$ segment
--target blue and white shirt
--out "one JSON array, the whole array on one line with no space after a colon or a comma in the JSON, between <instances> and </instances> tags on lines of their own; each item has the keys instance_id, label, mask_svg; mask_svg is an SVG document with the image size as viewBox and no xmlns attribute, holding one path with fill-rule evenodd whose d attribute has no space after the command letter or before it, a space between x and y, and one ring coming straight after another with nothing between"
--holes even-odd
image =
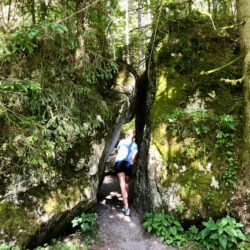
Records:
<instances>
[{"instance_id":1,"label":"blue and white shirt","mask_svg":"<svg viewBox=\"0 0 250 250\"><path fill-rule=\"evenodd\" d=\"M116 157L115 162L122 161L126 161L130 163L131 164L133 164L132 160L132 156L138 152L138 147L136 143L130 139L129 138L125 138L120 141L117 147L118 151L118 153Z\"/></svg>"}]
</instances>

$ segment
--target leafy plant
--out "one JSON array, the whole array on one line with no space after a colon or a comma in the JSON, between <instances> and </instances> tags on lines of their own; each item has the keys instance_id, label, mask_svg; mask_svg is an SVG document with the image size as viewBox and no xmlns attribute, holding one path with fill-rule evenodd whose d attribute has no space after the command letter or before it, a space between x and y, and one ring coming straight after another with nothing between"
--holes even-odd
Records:
<instances>
[{"instance_id":1,"label":"leafy plant","mask_svg":"<svg viewBox=\"0 0 250 250\"><path fill-rule=\"evenodd\" d=\"M0 246L0 250L19 250L22 249L18 246L13 246L11 247L6 244L1 244Z\"/></svg>"},{"instance_id":2,"label":"leafy plant","mask_svg":"<svg viewBox=\"0 0 250 250\"><path fill-rule=\"evenodd\" d=\"M88 232L93 230L97 219L97 214L95 213L83 213L81 216L77 217L75 217L72 221L72 227L80 227L81 232L84 233Z\"/></svg>"},{"instance_id":3,"label":"leafy plant","mask_svg":"<svg viewBox=\"0 0 250 250\"><path fill-rule=\"evenodd\" d=\"M219 154L218 161L221 161L221 165L225 166L223 177L225 184L229 187L233 187L236 182L236 174L238 166L238 161L235 149L238 142L236 131L237 131L239 122L235 116L226 114L220 115L216 114L213 109L207 110L190 110L177 108L172 113L162 116L162 119L170 125L167 128L167 132L170 136L175 137L179 140L182 140L186 138L193 138L193 143L186 146L183 151L187 158L194 156L189 152L191 148L191 152L196 149L196 155L203 157L204 155ZM202 155L198 155L198 148L199 148Z\"/></svg>"},{"instance_id":4,"label":"leafy plant","mask_svg":"<svg viewBox=\"0 0 250 250\"><path fill-rule=\"evenodd\" d=\"M191 225L193 226L190 226L187 232L188 239L192 241L198 241L200 239L199 230L195 225Z\"/></svg>"},{"instance_id":5,"label":"leafy plant","mask_svg":"<svg viewBox=\"0 0 250 250\"><path fill-rule=\"evenodd\" d=\"M29 54L32 54L38 46L37 42L43 38L44 36L48 36L49 32L52 36L57 34L61 35L67 32L68 32L68 30L66 26L55 22L51 22L53 23L32 25L23 29L18 30L10 34L5 35L3 39L5 43L4 42L5 46L2 48L0 48L3 52L2 54L2 58L10 59L9 58L9 57L13 57L17 56L14 54L17 54L25 52Z\"/></svg>"},{"instance_id":6,"label":"leafy plant","mask_svg":"<svg viewBox=\"0 0 250 250\"><path fill-rule=\"evenodd\" d=\"M9 246L5 244L1 244L0 246L0 250L9 250L11 248Z\"/></svg>"},{"instance_id":7,"label":"leafy plant","mask_svg":"<svg viewBox=\"0 0 250 250\"><path fill-rule=\"evenodd\" d=\"M38 246L40 247L35 248L35 250L73 250L71 249L76 250L88 250L88 247L87 246L83 246L79 244L67 243L58 243L54 245L43 246L45 247Z\"/></svg>"},{"instance_id":8,"label":"leafy plant","mask_svg":"<svg viewBox=\"0 0 250 250\"><path fill-rule=\"evenodd\" d=\"M178 246L179 247L185 245L186 241L185 235L183 234L184 230L182 226L178 220L176 220L172 213L165 214L161 213L156 213L156 214L147 212L149 213L145 213L145 223L144 221L143 226L147 231L148 232L154 232L159 237L168 245Z\"/></svg>"},{"instance_id":9,"label":"leafy plant","mask_svg":"<svg viewBox=\"0 0 250 250\"><path fill-rule=\"evenodd\" d=\"M233 218L229 216L220 219L215 222L212 218L207 221L203 222L202 221L203 229L199 229L199 227L192 225L185 231L180 222L175 218L173 214L169 213L168 214L147 212L145 215L145 221L143 225L147 232L151 232L155 234L162 239L162 241L168 245L176 246L180 247L181 246L203 249L223 250L228 249L239 249L244 250L246 249L245 245L249 240L246 234L242 230L243 225L239 223Z\"/></svg>"},{"instance_id":10,"label":"leafy plant","mask_svg":"<svg viewBox=\"0 0 250 250\"><path fill-rule=\"evenodd\" d=\"M245 235L241 229L244 226L240 223L237 223L235 219L229 216L228 216L216 221L216 222L212 219L206 222L201 223L206 227L201 231L201 235L202 245L208 249L218 249L222 250L227 249L233 249L233 247L236 247L242 243L242 242L247 241L247 236Z\"/></svg>"}]
</instances>

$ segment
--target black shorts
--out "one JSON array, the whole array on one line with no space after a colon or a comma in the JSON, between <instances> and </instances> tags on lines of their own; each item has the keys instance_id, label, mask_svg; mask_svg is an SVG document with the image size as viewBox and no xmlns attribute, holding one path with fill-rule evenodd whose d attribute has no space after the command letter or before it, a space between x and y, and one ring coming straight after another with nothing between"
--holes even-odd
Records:
<instances>
[{"instance_id":1,"label":"black shorts","mask_svg":"<svg viewBox=\"0 0 250 250\"><path fill-rule=\"evenodd\" d=\"M132 165L127 161L117 161L119 162L115 162L115 172L118 173L124 172L126 176L131 176L132 174Z\"/></svg>"}]
</instances>

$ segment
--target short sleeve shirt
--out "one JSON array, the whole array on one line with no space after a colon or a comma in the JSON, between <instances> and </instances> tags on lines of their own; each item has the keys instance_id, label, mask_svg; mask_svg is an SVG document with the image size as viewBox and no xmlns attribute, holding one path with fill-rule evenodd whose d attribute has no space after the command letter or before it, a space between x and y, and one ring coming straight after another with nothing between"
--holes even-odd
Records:
<instances>
[{"instance_id":1,"label":"short sleeve shirt","mask_svg":"<svg viewBox=\"0 0 250 250\"><path fill-rule=\"evenodd\" d=\"M132 156L136 153L138 152L138 148L137 144L129 139L125 138L127 139L122 139L119 143L117 147L118 149L118 153L116 157L115 162L122 161L126 161L132 164Z\"/></svg>"}]
</instances>

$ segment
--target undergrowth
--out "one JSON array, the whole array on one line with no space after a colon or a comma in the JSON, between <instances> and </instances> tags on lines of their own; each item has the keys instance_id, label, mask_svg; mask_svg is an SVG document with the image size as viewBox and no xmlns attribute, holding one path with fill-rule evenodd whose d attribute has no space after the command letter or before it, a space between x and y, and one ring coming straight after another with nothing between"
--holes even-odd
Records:
<instances>
[{"instance_id":1,"label":"undergrowth","mask_svg":"<svg viewBox=\"0 0 250 250\"><path fill-rule=\"evenodd\" d=\"M188 247L192 249L203 249L224 250L235 249L248 250L250 249L249 242L249 238L243 230L243 224L236 222L236 220L228 215L222 218L215 221L212 219L202 222L202 225L197 226L195 225L191 225L186 229L173 214L169 213L168 214L147 212L145 215L145 221L143 225L146 231L150 233L155 233L165 244L177 247Z\"/></svg>"},{"instance_id":2,"label":"undergrowth","mask_svg":"<svg viewBox=\"0 0 250 250\"><path fill-rule=\"evenodd\" d=\"M212 109L208 110L195 110L179 109L179 108L166 115L162 115L162 120L168 123L167 132L169 136L176 137L179 142L187 138L193 138L193 145L190 144L185 153L187 158L189 158L190 152L187 150L195 148L204 156L204 155L208 156L212 154L217 154L217 160L222 163L220 164L225 166L223 176L223 180L227 187L233 187L236 183L236 173L239 165L239 160L237 156L237 147L239 144L238 129L239 121L238 117L227 114L218 115Z\"/></svg>"},{"instance_id":3,"label":"undergrowth","mask_svg":"<svg viewBox=\"0 0 250 250\"><path fill-rule=\"evenodd\" d=\"M100 90L106 88L107 83L119 69L114 61L91 52L91 46L95 46L96 40L92 37L92 41L87 48L86 59L79 62L73 56L79 45L76 36L69 36L70 32L69 28L64 25L55 23L25 26L11 33L5 34L1 37L0 46L0 126L1 144L0 151L1 167L14 166L24 173L28 173L30 169L43 169L43 179L49 181L49 175L53 175L53 167L63 167L66 163L67 154L75 144L94 134L107 125L105 124L113 119L112 106L107 103Z\"/></svg>"},{"instance_id":4,"label":"undergrowth","mask_svg":"<svg viewBox=\"0 0 250 250\"><path fill-rule=\"evenodd\" d=\"M46 243L42 246L39 246L34 249L37 250L88 250L90 245L99 240L97 232L97 221L98 215L95 213L82 213L80 216L76 217L71 221L72 225L72 227L76 229L76 232L70 236L69 236L64 239L52 239L50 243ZM21 250L22 248L18 246L10 246L6 244L1 244L0 246L0 250Z\"/></svg>"}]
</instances>

